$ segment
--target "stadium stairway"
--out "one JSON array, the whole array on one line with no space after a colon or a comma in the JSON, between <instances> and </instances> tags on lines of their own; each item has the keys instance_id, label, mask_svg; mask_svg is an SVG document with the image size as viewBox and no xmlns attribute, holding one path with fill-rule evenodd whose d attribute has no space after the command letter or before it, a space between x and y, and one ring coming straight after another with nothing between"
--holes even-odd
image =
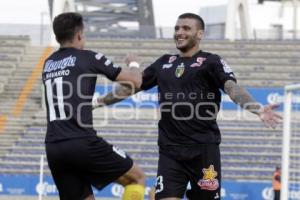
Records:
<instances>
[{"instance_id":1,"label":"stadium stairway","mask_svg":"<svg viewBox=\"0 0 300 200\"><path fill-rule=\"evenodd\" d=\"M261 122L253 119L231 120L219 119L219 122L223 140L221 145L223 174L224 179L245 180L269 180L275 166L280 164L281 150L281 129L275 130L268 129L263 126ZM135 116L128 118L129 111L125 109L112 110L108 110L109 115L103 115L103 109L94 110L94 119L95 127L98 135L106 139L118 147L124 150L135 159L138 164L144 169L148 177L156 177L156 172L158 155L157 140L157 118L153 118L153 114L157 111L150 112L145 110L140 110L139 120L136 120ZM0 172L5 173L39 173L39 164L40 156L45 154L44 144L43 143L46 131L45 126L46 124L44 111L40 111L35 117L31 124L24 133L10 148L10 152L1 158ZM45 173L50 173L46 162L45 164ZM119 116L112 118L114 112L114 116Z\"/></svg>"},{"instance_id":2,"label":"stadium stairway","mask_svg":"<svg viewBox=\"0 0 300 200\"><path fill-rule=\"evenodd\" d=\"M14 72L18 66L18 62L20 61L21 57L26 51L27 47L29 43L29 38L25 36L20 37L16 36L0 36L0 89L0 95L4 90L4 88L7 83L9 78Z\"/></svg>"},{"instance_id":3,"label":"stadium stairway","mask_svg":"<svg viewBox=\"0 0 300 200\"><path fill-rule=\"evenodd\" d=\"M2 74L0 76L6 76L7 81L3 88L3 90L0 94L0 158L6 154L11 148L17 139L23 134L26 127L30 125L32 120L32 116L41 108L41 88L40 73L38 77L38 84L35 84L35 77L32 75L36 69L38 62L41 57L41 53L45 51L45 47L33 47L29 45L29 37L12 37L0 36L0 53L1 51L1 45L10 45L7 52L18 52L18 58L9 64L14 67L12 73ZM2 66L2 61L0 69L4 71L7 69Z\"/></svg>"}]
</instances>

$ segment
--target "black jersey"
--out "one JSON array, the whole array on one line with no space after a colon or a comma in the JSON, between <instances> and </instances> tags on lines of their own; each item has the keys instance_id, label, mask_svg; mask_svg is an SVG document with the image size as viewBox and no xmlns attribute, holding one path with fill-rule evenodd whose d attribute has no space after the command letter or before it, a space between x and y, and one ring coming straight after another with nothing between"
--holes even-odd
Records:
<instances>
[{"instance_id":1,"label":"black jersey","mask_svg":"<svg viewBox=\"0 0 300 200\"><path fill-rule=\"evenodd\" d=\"M186 146L202 144L219 144L221 140L219 128L216 122L216 117L220 107L221 95L220 89L224 90L224 83L228 80L236 81L233 73L229 66L217 55L206 52L200 51L193 56L188 58L177 55L165 55L161 57L143 71L143 82L141 88L146 90L154 86L158 85L158 91L161 114L161 118L159 122L159 138L158 143L160 146L169 145L182 145Z\"/></svg>"},{"instance_id":2,"label":"black jersey","mask_svg":"<svg viewBox=\"0 0 300 200\"><path fill-rule=\"evenodd\" d=\"M91 103L95 88L97 74L102 74L107 76L110 80L114 80L120 72L121 68L115 65L101 53L96 53L92 51L85 50L81 50L74 48L61 48L45 60L42 76L45 90L45 96L47 111L47 127L46 142L52 142L65 139L96 136L96 132L92 126L92 105Z\"/></svg>"}]
</instances>

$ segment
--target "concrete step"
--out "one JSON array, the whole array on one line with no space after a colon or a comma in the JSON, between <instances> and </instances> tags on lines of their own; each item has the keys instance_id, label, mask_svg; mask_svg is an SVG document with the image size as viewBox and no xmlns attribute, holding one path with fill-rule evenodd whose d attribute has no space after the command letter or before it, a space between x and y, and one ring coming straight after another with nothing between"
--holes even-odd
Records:
<instances>
[{"instance_id":1,"label":"concrete step","mask_svg":"<svg viewBox=\"0 0 300 200\"><path fill-rule=\"evenodd\" d=\"M14 46L10 46L9 48L6 46L0 46L0 52L7 53L5 52L10 53L19 53L17 54L21 55L25 53L25 48L23 47Z\"/></svg>"},{"instance_id":2,"label":"concrete step","mask_svg":"<svg viewBox=\"0 0 300 200\"><path fill-rule=\"evenodd\" d=\"M35 67L36 63L37 65L38 60L34 60L30 61L22 61L20 64L20 66L27 68L28 67L33 67L31 68Z\"/></svg>"},{"instance_id":3,"label":"concrete step","mask_svg":"<svg viewBox=\"0 0 300 200\"><path fill-rule=\"evenodd\" d=\"M33 55L29 56L27 54L25 58L24 56L20 62L21 65L23 62L31 62L35 64L35 66L38 62L40 57L40 55Z\"/></svg>"},{"instance_id":4,"label":"concrete step","mask_svg":"<svg viewBox=\"0 0 300 200\"><path fill-rule=\"evenodd\" d=\"M9 77L14 73L15 69L11 68L7 69L0 68L0 77L1 79L5 77Z\"/></svg>"}]
</instances>

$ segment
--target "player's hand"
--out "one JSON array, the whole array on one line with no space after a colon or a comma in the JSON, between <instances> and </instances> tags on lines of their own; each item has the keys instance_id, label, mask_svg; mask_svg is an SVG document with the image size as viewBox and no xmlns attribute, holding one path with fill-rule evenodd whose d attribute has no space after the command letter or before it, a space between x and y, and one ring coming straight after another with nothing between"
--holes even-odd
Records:
<instances>
[{"instance_id":1,"label":"player's hand","mask_svg":"<svg viewBox=\"0 0 300 200\"><path fill-rule=\"evenodd\" d=\"M274 112L274 108L275 109L279 107L279 104L270 104L261 108L261 110L259 112L259 116L262 122L268 127L272 127L273 129L281 122L282 118L282 116Z\"/></svg>"},{"instance_id":2,"label":"player's hand","mask_svg":"<svg viewBox=\"0 0 300 200\"><path fill-rule=\"evenodd\" d=\"M103 98L104 97L102 97L97 93L95 93L92 100L92 108L93 110L97 108L105 106L105 104Z\"/></svg>"},{"instance_id":3,"label":"player's hand","mask_svg":"<svg viewBox=\"0 0 300 200\"><path fill-rule=\"evenodd\" d=\"M137 55L133 54L127 54L125 58L125 62L128 67L135 67L139 68L138 60L139 60Z\"/></svg>"},{"instance_id":4,"label":"player's hand","mask_svg":"<svg viewBox=\"0 0 300 200\"><path fill-rule=\"evenodd\" d=\"M92 104L92 108L93 110L99 107L101 107L101 104L98 104L98 98L94 99L93 98Z\"/></svg>"}]
</instances>

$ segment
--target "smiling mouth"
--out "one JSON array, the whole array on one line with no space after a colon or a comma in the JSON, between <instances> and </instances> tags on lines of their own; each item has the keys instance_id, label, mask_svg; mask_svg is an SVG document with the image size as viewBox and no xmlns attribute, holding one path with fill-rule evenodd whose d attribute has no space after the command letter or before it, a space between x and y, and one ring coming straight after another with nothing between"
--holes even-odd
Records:
<instances>
[{"instance_id":1,"label":"smiling mouth","mask_svg":"<svg viewBox=\"0 0 300 200\"><path fill-rule=\"evenodd\" d=\"M184 38L177 38L176 41L180 43L184 41L186 41L186 39Z\"/></svg>"}]
</instances>

